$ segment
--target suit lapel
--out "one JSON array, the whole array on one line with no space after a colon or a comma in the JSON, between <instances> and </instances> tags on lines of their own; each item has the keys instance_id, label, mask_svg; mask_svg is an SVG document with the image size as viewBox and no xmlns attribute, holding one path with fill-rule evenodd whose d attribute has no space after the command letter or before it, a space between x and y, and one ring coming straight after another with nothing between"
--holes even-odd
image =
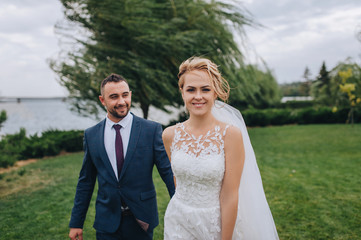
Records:
<instances>
[{"instance_id":1,"label":"suit lapel","mask_svg":"<svg viewBox=\"0 0 361 240\"><path fill-rule=\"evenodd\" d=\"M119 179L120 180L124 174L125 171L131 160L136 149L136 146L138 142L141 130L141 122L139 118L137 116L133 115L133 119L132 128L130 133L130 137L127 150L126 156L124 160L124 164Z\"/></svg>"},{"instance_id":2,"label":"suit lapel","mask_svg":"<svg viewBox=\"0 0 361 240\"><path fill-rule=\"evenodd\" d=\"M99 145L99 151L100 157L102 160L106 169L109 173L109 176L111 176L113 180L118 181L115 174L109 159L105 148L104 141L104 130L106 122L106 120L103 120L99 126L97 135L99 136L101 136L96 138L98 142L97 145L98 147Z\"/></svg>"}]
</instances>

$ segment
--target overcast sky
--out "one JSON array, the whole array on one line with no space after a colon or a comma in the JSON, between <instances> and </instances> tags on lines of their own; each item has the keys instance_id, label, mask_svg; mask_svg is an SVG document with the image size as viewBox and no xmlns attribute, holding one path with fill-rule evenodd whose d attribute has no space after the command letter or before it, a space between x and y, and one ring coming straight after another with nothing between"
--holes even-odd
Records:
<instances>
[{"instance_id":1,"label":"overcast sky","mask_svg":"<svg viewBox=\"0 0 361 240\"><path fill-rule=\"evenodd\" d=\"M323 60L329 70L339 62L351 57L360 64L361 43L357 41L355 34L361 27L361 0L301 0L245 0L241 2L253 15L257 21L266 27L258 30L246 28L250 42L258 55L264 59L274 74L279 83L300 81L307 65L314 77L318 73ZM58 39L54 32L54 24L63 18L61 6L59 0L0 0L0 96L32 96L37 97L66 96L66 91L55 81L55 75L50 69L47 63L47 59L56 57L60 49L58 45Z\"/></svg>"}]
</instances>

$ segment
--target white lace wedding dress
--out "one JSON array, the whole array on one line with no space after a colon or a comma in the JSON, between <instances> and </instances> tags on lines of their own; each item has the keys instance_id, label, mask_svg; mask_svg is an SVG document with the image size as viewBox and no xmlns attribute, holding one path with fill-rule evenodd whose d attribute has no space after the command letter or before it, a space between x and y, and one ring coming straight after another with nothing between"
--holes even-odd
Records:
<instances>
[{"instance_id":1,"label":"white lace wedding dress","mask_svg":"<svg viewBox=\"0 0 361 240\"><path fill-rule=\"evenodd\" d=\"M165 214L164 221L164 240L176 240L180 239L187 240L221 240L221 234L220 197L220 192L225 170L224 138L226 134L229 125L223 124L216 127L203 136L196 137L188 133L183 123L178 123L175 128L175 135L171 147L172 170L176 179L176 192L170 201ZM278 239L276 228L264 194L263 188L257 165L252 165L252 160L246 160L252 155L246 145L246 158L239 191L239 201L237 218L232 240L239 240L243 239L250 240L269 240ZM249 141L248 134L244 136L242 130L242 134L245 142ZM255 178L255 184L249 182L249 180ZM251 173L252 178L248 178Z\"/></svg>"},{"instance_id":2,"label":"white lace wedding dress","mask_svg":"<svg viewBox=\"0 0 361 240\"><path fill-rule=\"evenodd\" d=\"M172 143L171 150L172 167L176 180L176 192L169 204L165 216L165 234L164 239L185 239L189 240L194 239L207 239L209 240L221 238L220 217L220 206L219 195L224 174L225 167L223 146L224 146L223 138L227 128L222 129L218 125L214 130L210 131L204 136L200 136L196 138L186 132L184 125L181 123L176 125L175 136Z\"/></svg>"}]
</instances>

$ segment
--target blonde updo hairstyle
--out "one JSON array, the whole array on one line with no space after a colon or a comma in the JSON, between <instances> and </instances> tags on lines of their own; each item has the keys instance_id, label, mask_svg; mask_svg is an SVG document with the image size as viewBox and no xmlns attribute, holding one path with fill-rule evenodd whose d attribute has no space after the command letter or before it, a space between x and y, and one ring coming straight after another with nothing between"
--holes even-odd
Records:
<instances>
[{"instance_id":1,"label":"blonde updo hairstyle","mask_svg":"<svg viewBox=\"0 0 361 240\"><path fill-rule=\"evenodd\" d=\"M228 100L229 95L230 87L227 81L221 75L216 64L209 60L209 59L197 57L191 57L182 63L179 68L178 79L179 79L178 84L179 88L183 90L185 74L195 70L206 71L211 81L211 85L216 93L217 97L225 102Z\"/></svg>"}]
</instances>

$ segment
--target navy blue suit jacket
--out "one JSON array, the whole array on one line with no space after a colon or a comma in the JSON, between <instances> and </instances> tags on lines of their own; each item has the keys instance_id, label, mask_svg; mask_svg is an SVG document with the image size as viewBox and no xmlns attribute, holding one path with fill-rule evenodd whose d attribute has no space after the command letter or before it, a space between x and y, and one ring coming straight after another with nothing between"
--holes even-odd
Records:
<instances>
[{"instance_id":1,"label":"navy blue suit jacket","mask_svg":"<svg viewBox=\"0 0 361 240\"><path fill-rule=\"evenodd\" d=\"M171 197L175 190L172 170L161 138L162 132L161 124L155 122L143 119L133 115L133 120L128 147L122 170L118 181L108 158L104 144L104 135L105 119L96 125L86 130L84 134L84 155L83 164L80 173L73 207L69 227L74 228L82 228L93 192L96 180L98 180L98 192L96 202L96 213L94 227L98 231L113 233L118 229L121 219L121 199L127 204L138 222L143 223L151 230L155 228L159 223L155 189L152 178L153 166L156 165L159 173L166 185Z\"/></svg>"}]
</instances>

